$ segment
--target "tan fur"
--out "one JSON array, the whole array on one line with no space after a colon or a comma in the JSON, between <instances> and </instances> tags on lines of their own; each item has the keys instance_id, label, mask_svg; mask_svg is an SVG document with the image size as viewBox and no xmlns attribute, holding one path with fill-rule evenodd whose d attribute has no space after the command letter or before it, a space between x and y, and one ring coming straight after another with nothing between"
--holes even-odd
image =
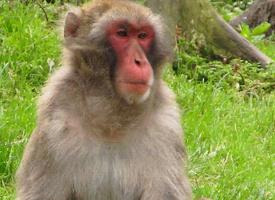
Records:
<instances>
[{"instance_id":1,"label":"tan fur","mask_svg":"<svg viewBox=\"0 0 275 200\"><path fill-rule=\"evenodd\" d=\"M48 82L39 100L37 126L25 150L22 161L17 173L17 200L184 200L191 199L191 191L189 183L183 171L185 162L184 147L182 141L182 132L179 112L174 95L161 79L162 66L172 54L159 16L155 15L148 9L136 4L125 1L99 0L76 11L70 11L80 18L80 26L77 33L77 37L64 39L64 52L63 67L55 72ZM119 17L143 20L148 20L157 32L156 45L151 60L155 73L155 81L149 98L141 104L129 105L114 90L110 76L110 65L112 58L108 47L105 43L104 27L107 23Z\"/></svg>"}]
</instances>

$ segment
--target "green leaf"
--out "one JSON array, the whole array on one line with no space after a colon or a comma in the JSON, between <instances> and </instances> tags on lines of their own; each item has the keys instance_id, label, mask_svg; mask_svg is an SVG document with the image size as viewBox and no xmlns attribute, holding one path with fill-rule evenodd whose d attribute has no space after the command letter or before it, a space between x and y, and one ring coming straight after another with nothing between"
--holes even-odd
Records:
<instances>
[{"instance_id":1,"label":"green leaf","mask_svg":"<svg viewBox=\"0 0 275 200\"><path fill-rule=\"evenodd\" d=\"M260 35L264 34L265 33L270 29L271 25L271 24L267 22L264 22L262 23L256 27L252 30L252 34L253 36Z\"/></svg>"},{"instance_id":2,"label":"green leaf","mask_svg":"<svg viewBox=\"0 0 275 200\"><path fill-rule=\"evenodd\" d=\"M246 24L241 24L240 28L241 32L241 35L248 39L250 38L252 34L250 29L248 25Z\"/></svg>"}]
</instances>

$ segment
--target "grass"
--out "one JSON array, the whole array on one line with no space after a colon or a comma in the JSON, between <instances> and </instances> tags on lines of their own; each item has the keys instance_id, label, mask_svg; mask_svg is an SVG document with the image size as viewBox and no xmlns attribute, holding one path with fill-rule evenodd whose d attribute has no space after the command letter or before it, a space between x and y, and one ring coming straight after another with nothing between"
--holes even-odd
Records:
<instances>
[{"instance_id":1,"label":"grass","mask_svg":"<svg viewBox=\"0 0 275 200\"><path fill-rule=\"evenodd\" d=\"M204 197L215 199L275 199L275 112L274 67L270 66L269 70L259 70L256 65L236 60L226 64L217 61L211 62L188 49L177 52L179 60L175 70L168 69L165 74L165 78L178 97L178 101L183 111L182 123L185 130L185 142L187 146L189 157L189 163L188 170L193 188L195 198ZM0 6L0 134L0 200L14 200L14 175L21 158L23 149L35 124L35 102L40 90L52 69L58 67L59 57L59 41L52 22L56 17L58 12L51 4L45 7L50 21L46 22L44 14L40 8L35 4L26 5L14 2L11 9L11 4L1 0ZM271 56L275 56L275 47L271 45L262 45L268 41L263 41L256 45ZM232 66L238 66L238 70L232 71ZM181 47L189 47L184 42Z\"/></svg>"},{"instance_id":2,"label":"grass","mask_svg":"<svg viewBox=\"0 0 275 200\"><path fill-rule=\"evenodd\" d=\"M275 127L275 106L274 102L275 96L271 95L262 99L255 99L252 97L245 100L236 93L231 91L224 91L212 85L204 84L195 84L184 81L184 77L180 77L168 75L170 84L178 96L178 101L184 110L183 119L183 125L185 129L187 149L190 157L189 164L189 172L196 196L210 197L213 199L270 199L274 198L275 181L274 180L274 155L275 149L274 145L275 137L274 133Z\"/></svg>"},{"instance_id":3,"label":"grass","mask_svg":"<svg viewBox=\"0 0 275 200\"><path fill-rule=\"evenodd\" d=\"M1 1L0 4L0 69L0 189L0 197L6 199L13 199L9 191L13 191L13 181L14 173L19 163L23 148L35 124L35 100L41 86L46 80L48 75L52 68L51 63L58 63L58 59L59 55L57 35L46 22L43 14L40 8L32 4L26 5L14 2L9 4L8 1ZM49 17L51 20L54 16L54 12L48 12L52 14Z\"/></svg>"}]
</instances>

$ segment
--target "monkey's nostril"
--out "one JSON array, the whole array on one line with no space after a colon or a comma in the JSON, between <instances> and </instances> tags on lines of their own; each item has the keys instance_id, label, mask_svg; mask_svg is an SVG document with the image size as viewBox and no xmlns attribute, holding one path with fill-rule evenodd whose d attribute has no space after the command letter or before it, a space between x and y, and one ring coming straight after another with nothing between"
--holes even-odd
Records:
<instances>
[{"instance_id":1,"label":"monkey's nostril","mask_svg":"<svg viewBox=\"0 0 275 200\"><path fill-rule=\"evenodd\" d=\"M139 66L141 65L141 62L139 60L135 59L135 64Z\"/></svg>"}]
</instances>

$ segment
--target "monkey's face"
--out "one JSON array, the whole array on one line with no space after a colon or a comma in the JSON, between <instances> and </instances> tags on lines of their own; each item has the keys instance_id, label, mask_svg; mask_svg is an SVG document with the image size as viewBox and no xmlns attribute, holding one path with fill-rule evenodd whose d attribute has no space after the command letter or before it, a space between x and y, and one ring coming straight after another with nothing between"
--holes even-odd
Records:
<instances>
[{"instance_id":1,"label":"monkey's face","mask_svg":"<svg viewBox=\"0 0 275 200\"><path fill-rule=\"evenodd\" d=\"M150 95L152 86L154 82L154 76L153 69L148 59L147 53L149 53L153 43L155 35L153 28L149 25L145 23L130 22L123 20L113 21L108 27L107 30L107 39L111 46L116 57L116 64L114 74L114 84L116 92L130 104L137 103L141 103L145 101Z\"/></svg>"},{"instance_id":2,"label":"monkey's face","mask_svg":"<svg viewBox=\"0 0 275 200\"><path fill-rule=\"evenodd\" d=\"M87 66L92 69L92 74L108 81L103 82L108 84L108 89L110 89L109 85L112 85L116 94L117 94L129 104L140 104L146 101L153 92L155 84L161 77L162 68L163 64L170 58L172 53L168 35L164 30L162 20L158 15L154 15L149 9L129 2L122 1L112 4L107 0L102 8L96 6L89 9L81 9L73 12L69 12L66 17L64 30L65 42L65 46L73 52L80 52L84 55Z\"/></svg>"}]
</instances>

